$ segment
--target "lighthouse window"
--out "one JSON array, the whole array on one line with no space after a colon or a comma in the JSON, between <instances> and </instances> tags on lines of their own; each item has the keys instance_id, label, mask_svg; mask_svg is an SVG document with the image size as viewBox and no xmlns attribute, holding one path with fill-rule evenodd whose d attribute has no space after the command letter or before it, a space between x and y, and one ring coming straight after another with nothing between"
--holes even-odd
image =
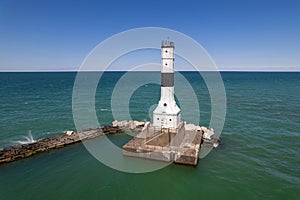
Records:
<instances>
[{"instance_id":1,"label":"lighthouse window","mask_svg":"<svg viewBox=\"0 0 300 200\"><path fill-rule=\"evenodd\" d=\"M159 118L156 119L159 120Z\"/></svg>"},{"instance_id":2,"label":"lighthouse window","mask_svg":"<svg viewBox=\"0 0 300 200\"><path fill-rule=\"evenodd\" d=\"M172 119L169 119L169 121L172 121Z\"/></svg>"},{"instance_id":3,"label":"lighthouse window","mask_svg":"<svg viewBox=\"0 0 300 200\"><path fill-rule=\"evenodd\" d=\"M165 52L166 53L168 53L167 49Z\"/></svg>"},{"instance_id":4,"label":"lighthouse window","mask_svg":"<svg viewBox=\"0 0 300 200\"><path fill-rule=\"evenodd\" d=\"M167 66L167 63L164 64Z\"/></svg>"},{"instance_id":5,"label":"lighthouse window","mask_svg":"<svg viewBox=\"0 0 300 200\"><path fill-rule=\"evenodd\" d=\"M167 106L166 102L165 104L164 102L164 106Z\"/></svg>"}]
</instances>

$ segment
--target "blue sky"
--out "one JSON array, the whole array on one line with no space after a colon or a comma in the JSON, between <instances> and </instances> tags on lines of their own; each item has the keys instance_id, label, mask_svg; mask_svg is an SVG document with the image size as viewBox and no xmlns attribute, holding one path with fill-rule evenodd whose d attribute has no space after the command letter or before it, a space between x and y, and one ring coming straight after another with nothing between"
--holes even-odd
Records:
<instances>
[{"instance_id":1,"label":"blue sky","mask_svg":"<svg viewBox=\"0 0 300 200\"><path fill-rule=\"evenodd\" d=\"M220 70L281 70L285 71L294 70L300 71L300 0L241 0L237 1L229 0L167 1L169 0L159 1L152 0L144 1L65 1L29 0L25 1L19 0L0 0L0 71L49 70L76 70L90 51L100 42L113 35L129 29L141 27L162 27L179 31L193 38L205 48L211 56Z\"/></svg>"}]
</instances>

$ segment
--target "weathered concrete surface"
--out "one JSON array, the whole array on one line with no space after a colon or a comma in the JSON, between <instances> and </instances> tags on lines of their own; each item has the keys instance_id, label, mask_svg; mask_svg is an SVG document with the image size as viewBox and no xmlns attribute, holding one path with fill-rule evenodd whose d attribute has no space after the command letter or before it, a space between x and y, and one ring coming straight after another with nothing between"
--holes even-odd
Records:
<instances>
[{"instance_id":1,"label":"weathered concrete surface","mask_svg":"<svg viewBox=\"0 0 300 200\"><path fill-rule=\"evenodd\" d=\"M47 151L51 149L60 148L72 144L79 142L83 140L94 138L106 134L111 134L123 132L123 130L116 126L105 126L103 127L93 128L77 132L71 131L67 131L66 134L50 138L45 138L29 144L15 145L16 146L7 147L0 151L0 164L2 163L11 162L23 158L28 157L41 152Z\"/></svg>"},{"instance_id":2,"label":"weathered concrete surface","mask_svg":"<svg viewBox=\"0 0 300 200\"><path fill-rule=\"evenodd\" d=\"M200 126L190 125L185 129L185 124L181 124L177 129L162 129L158 130L150 125L145 129L144 129L131 140L123 146L123 155L157 160L176 163L180 164L193 165L197 165L202 139L203 133L210 131L214 132L212 129L202 128Z\"/></svg>"},{"instance_id":3,"label":"weathered concrete surface","mask_svg":"<svg viewBox=\"0 0 300 200\"><path fill-rule=\"evenodd\" d=\"M160 140L152 140L150 144L146 142L153 138L140 138L136 137L123 146L123 155L144 158L149 159L153 159L162 161L171 162L182 164L193 165L197 165L202 135L200 132L186 131L184 141L178 146L167 145L161 146L161 143L159 142L155 144L155 142ZM166 137L167 135L166 133L162 133L161 136ZM187 143L188 140L192 140L192 142ZM159 137L157 138L163 138Z\"/></svg>"}]
</instances>

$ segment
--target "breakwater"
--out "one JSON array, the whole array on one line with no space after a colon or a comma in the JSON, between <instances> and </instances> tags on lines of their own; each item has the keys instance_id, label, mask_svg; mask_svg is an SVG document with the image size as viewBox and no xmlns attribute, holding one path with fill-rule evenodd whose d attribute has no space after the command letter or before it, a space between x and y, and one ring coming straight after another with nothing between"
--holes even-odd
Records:
<instances>
[{"instance_id":1,"label":"breakwater","mask_svg":"<svg viewBox=\"0 0 300 200\"><path fill-rule=\"evenodd\" d=\"M10 162L31 156L36 154L54 149L61 148L68 145L80 142L81 140L85 140L90 139L104 135L119 133L125 131L117 126L112 126L108 125L108 126L93 128L88 129L77 132L73 131L67 131L66 134L53 137L49 138L44 138L32 143L26 144L21 144L7 147L0 151L0 164Z\"/></svg>"}]
</instances>

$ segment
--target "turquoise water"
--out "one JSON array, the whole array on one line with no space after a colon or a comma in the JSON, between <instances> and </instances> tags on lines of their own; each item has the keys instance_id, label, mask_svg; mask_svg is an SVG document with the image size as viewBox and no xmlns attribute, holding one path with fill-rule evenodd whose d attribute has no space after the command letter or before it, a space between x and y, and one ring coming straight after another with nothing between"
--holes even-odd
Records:
<instances>
[{"instance_id":1,"label":"turquoise water","mask_svg":"<svg viewBox=\"0 0 300 200\"><path fill-rule=\"evenodd\" d=\"M244 73L222 72L227 98L227 116L221 139L221 145L206 157L200 160L198 166L190 167L172 164L160 170L144 174L132 174L116 171L97 161L85 148L82 144L78 144L41 154L12 163L5 164L0 166L0 199L155 199L280 199L300 199L300 157L299 153L300 141L300 73ZM61 134L66 130L75 129L72 112L72 92L76 73L0 73L0 148L15 144L14 141L22 140L30 131L35 139ZM142 120L150 120L149 109L159 98L159 85L148 84L138 89L133 95L130 101L130 114L133 119ZM96 108L98 118L101 124L110 123L113 119L110 106L110 96L116 82L124 73L106 73L96 94ZM211 104L206 86L200 76L192 72L182 73L189 81L196 92L200 105L201 114L200 123L209 126ZM124 134L110 136L111 141L120 146L127 142L130 137ZM137 76L143 76L150 75L141 73Z\"/></svg>"}]
</instances>

